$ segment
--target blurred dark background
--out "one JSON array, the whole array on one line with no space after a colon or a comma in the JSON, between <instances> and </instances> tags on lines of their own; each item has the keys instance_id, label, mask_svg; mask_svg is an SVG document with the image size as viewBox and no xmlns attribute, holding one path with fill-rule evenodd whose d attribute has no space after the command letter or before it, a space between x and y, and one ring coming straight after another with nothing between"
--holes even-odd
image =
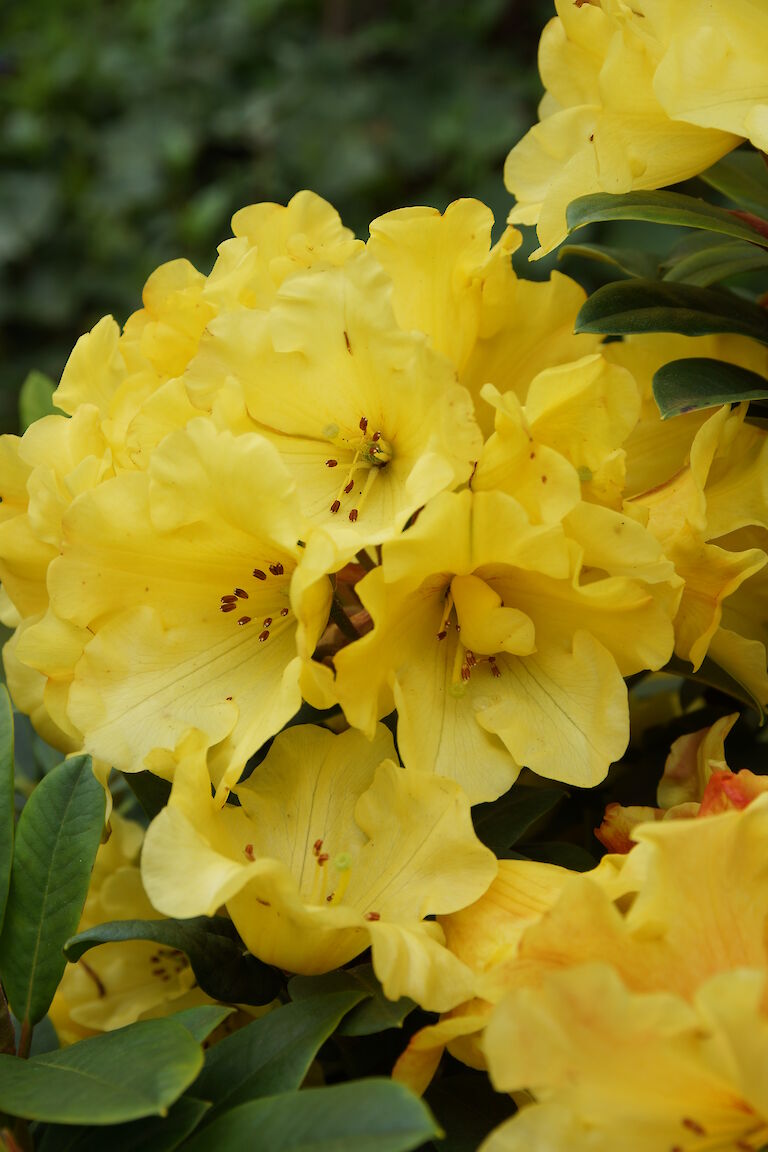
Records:
<instances>
[{"instance_id":1,"label":"blurred dark background","mask_svg":"<svg viewBox=\"0 0 768 1152\"><path fill-rule=\"evenodd\" d=\"M502 184L503 157L534 121L541 89L535 65L539 32L555 8L551 0L216 0L39 0L5 4L0 48L0 428L17 429L16 394L29 369L40 369L57 380L75 339L106 312L123 322L139 304L141 285L157 263L183 255L207 273L236 208L262 199L285 203L297 189L309 186L336 204L346 222L363 237L373 216L405 204L426 203L442 208L457 196L472 195L487 201L502 222L511 202Z\"/></svg>"}]
</instances>

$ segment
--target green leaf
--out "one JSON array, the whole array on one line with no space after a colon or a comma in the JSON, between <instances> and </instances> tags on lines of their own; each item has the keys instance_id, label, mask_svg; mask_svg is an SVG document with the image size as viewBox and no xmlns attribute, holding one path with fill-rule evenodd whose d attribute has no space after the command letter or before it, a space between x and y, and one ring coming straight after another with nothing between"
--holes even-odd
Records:
<instances>
[{"instance_id":1,"label":"green leaf","mask_svg":"<svg viewBox=\"0 0 768 1152\"><path fill-rule=\"evenodd\" d=\"M363 990L367 997L346 1015L337 1029L337 1035L350 1036L370 1035L392 1028L400 1028L408 1014L416 1008L416 1004L406 996L394 1001L387 999L370 963L353 968L332 972L317 976L295 976L289 981L288 990L293 1001L301 1001L313 996L347 990Z\"/></svg>"},{"instance_id":2,"label":"green leaf","mask_svg":"<svg viewBox=\"0 0 768 1152\"><path fill-rule=\"evenodd\" d=\"M20 817L16 834L10 890L0 948L0 976L14 1014L21 1020L35 1024L46 1014L67 963L61 947L77 927L86 897L91 872L103 826L105 814L105 793L93 774L89 756L75 756L56 767L36 786Z\"/></svg>"},{"instance_id":3,"label":"green leaf","mask_svg":"<svg viewBox=\"0 0 768 1152\"><path fill-rule=\"evenodd\" d=\"M750 151L739 150L729 154L699 176L701 180L724 195L738 206L748 208L759 214L768 214L768 167L762 154Z\"/></svg>"},{"instance_id":4,"label":"green leaf","mask_svg":"<svg viewBox=\"0 0 768 1152\"><path fill-rule=\"evenodd\" d=\"M195 1086L194 1095L214 1103L210 1118L225 1110L252 1099L299 1087L320 1047L332 1034L345 1014L365 997L361 989L332 993L285 1005L227 1037L206 1053L205 1066Z\"/></svg>"},{"instance_id":5,"label":"green leaf","mask_svg":"<svg viewBox=\"0 0 768 1152\"><path fill-rule=\"evenodd\" d=\"M75 963L88 949L104 943L139 939L152 941L166 947L180 950L186 954L201 989L214 999L235 1003L261 1005L271 1002L282 984L276 971L247 952L231 921L225 917L196 917L183 920L129 920L108 922L83 931L65 942L66 958Z\"/></svg>"},{"instance_id":6,"label":"green leaf","mask_svg":"<svg viewBox=\"0 0 768 1152\"><path fill-rule=\"evenodd\" d=\"M709 358L685 358L670 362L658 369L653 378L653 392L663 420L692 411L715 407L727 403L768 399L768 379L734 364Z\"/></svg>"},{"instance_id":7,"label":"green leaf","mask_svg":"<svg viewBox=\"0 0 768 1152\"><path fill-rule=\"evenodd\" d=\"M573 257L589 259L615 267L629 276L653 279L658 273L660 260L655 255L639 250L588 243L570 243L562 246L558 251L558 261Z\"/></svg>"},{"instance_id":8,"label":"green leaf","mask_svg":"<svg viewBox=\"0 0 768 1152\"><path fill-rule=\"evenodd\" d=\"M726 240L721 242L698 245L696 249L672 261L663 279L672 282L683 282L706 287L743 273L768 268L768 252L742 241Z\"/></svg>"},{"instance_id":9,"label":"green leaf","mask_svg":"<svg viewBox=\"0 0 768 1152\"><path fill-rule=\"evenodd\" d=\"M724 693L754 709L757 713L761 724L765 722L765 710L760 700L753 695L748 687L736 679L709 657L705 657L699 668L694 672L690 663L674 655L661 671L695 681Z\"/></svg>"},{"instance_id":10,"label":"green leaf","mask_svg":"<svg viewBox=\"0 0 768 1152\"><path fill-rule=\"evenodd\" d=\"M509 1096L494 1091L486 1074L464 1071L454 1075L448 1075L434 1081L427 1092L426 1099L437 1120L446 1132L445 1139L438 1145L440 1152L475 1152L492 1129L501 1124L513 1114L514 1106Z\"/></svg>"},{"instance_id":11,"label":"green leaf","mask_svg":"<svg viewBox=\"0 0 768 1152\"><path fill-rule=\"evenodd\" d=\"M472 814L476 835L497 854L506 850L519 841L537 821L553 810L568 793L563 788L537 788L518 785L496 801L475 806Z\"/></svg>"},{"instance_id":12,"label":"green leaf","mask_svg":"<svg viewBox=\"0 0 768 1152\"><path fill-rule=\"evenodd\" d=\"M700 199L674 192L650 191L637 191L619 195L601 193L580 197L570 203L567 209L567 219L569 231L600 221L635 220L701 229L726 235L768 248L768 238L742 221L731 212Z\"/></svg>"},{"instance_id":13,"label":"green leaf","mask_svg":"<svg viewBox=\"0 0 768 1152\"><path fill-rule=\"evenodd\" d=\"M202 1044L208 1037L235 1009L226 1005L200 1005L172 1014L170 1018L175 1023L184 1027L197 1042Z\"/></svg>"},{"instance_id":14,"label":"green leaf","mask_svg":"<svg viewBox=\"0 0 768 1152\"><path fill-rule=\"evenodd\" d=\"M336 1085L280 1094L249 1102L227 1112L195 1134L185 1146L185 1152L252 1152L256 1146L274 1152L406 1152L441 1134L426 1105L403 1085L386 1079L371 1078Z\"/></svg>"},{"instance_id":15,"label":"green leaf","mask_svg":"<svg viewBox=\"0 0 768 1152\"><path fill-rule=\"evenodd\" d=\"M103 1152L107 1149L111 1152L174 1152L194 1130L208 1109L207 1103L185 1096L175 1102L165 1117L149 1117L113 1126L85 1127L66 1125L50 1125L45 1127L36 1141L35 1152Z\"/></svg>"},{"instance_id":16,"label":"green leaf","mask_svg":"<svg viewBox=\"0 0 768 1152\"><path fill-rule=\"evenodd\" d=\"M148 771L142 771L134 773L125 772L121 774L138 801L149 820L152 820L167 803L170 796L171 788L170 783Z\"/></svg>"},{"instance_id":17,"label":"green leaf","mask_svg":"<svg viewBox=\"0 0 768 1152\"><path fill-rule=\"evenodd\" d=\"M22 431L26 430L35 421L45 416L53 414L64 415L53 403L52 397L56 387L53 381L43 373L32 369L27 375L21 387L19 395L19 419Z\"/></svg>"},{"instance_id":18,"label":"green leaf","mask_svg":"<svg viewBox=\"0 0 768 1152\"><path fill-rule=\"evenodd\" d=\"M607 284L591 295L582 306L576 320L575 331L616 335L655 332L675 332L691 335L731 332L750 337L763 343L768 343L768 313L757 305L725 291L663 281L631 280Z\"/></svg>"},{"instance_id":19,"label":"green leaf","mask_svg":"<svg viewBox=\"0 0 768 1152\"><path fill-rule=\"evenodd\" d=\"M0 934L2 930L9 890L13 856L14 834L14 727L13 712L9 696L5 685L0 685Z\"/></svg>"},{"instance_id":20,"label":"green leaf","mask_svg":"<svg viewBox=\"0 0 768 1152\"><path fill-rule=\"evenodd\" d=\"M9 1056L0 1056L0 1110L19 1117L57 1123L100 1125L120 1123L155 1114L163 1115L167 1109L195 1079L203 1063L202 1049L185 1028L166 1018L139 1022L106 1034L80 1041L58 1051L24 1060Z\"/></svg>"}]
</instances>

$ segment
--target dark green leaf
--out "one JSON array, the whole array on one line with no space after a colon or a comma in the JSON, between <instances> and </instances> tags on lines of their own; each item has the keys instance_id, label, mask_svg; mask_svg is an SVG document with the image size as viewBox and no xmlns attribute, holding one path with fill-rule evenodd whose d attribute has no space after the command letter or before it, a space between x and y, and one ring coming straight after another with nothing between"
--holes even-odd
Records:
<instances>
[{"instance_id":1,"label":"dark green leaf","mask_svg":"<svg viewBox=\"0 0 768 1152\"><path fill-rule=\"evenodd\" d=\"M673 192L651 191L638 191L619 195L600 193L577 198L566 208L569 231L600 221L636 220L702 229L723 234L768 248L768 238L747 225L727 210L710 204L703 200Z\"/></svg>"},{"instance_id":2,"label":"dark green leaf","mask_svg":"<svg viewBox=\"0 0 768 1152\"><path fill-rule=\"evenodd\" d=\"M65 950L67 958L74 962L89 949L104 943L137 939L154 941L166 947L178 949L186 954L201 989L213 998L231 1003L262 1005L272 1001L281 984L277 971L247 953L231 921L225 917L197 917L184 920L138 920L112 921L87 930L66 941Z\"/></svg>"},{"instance_id":3,"label":"dark green leaf","mask_svg":"<svg viewBox=\"0 0 768 1152\"><path fill-rule=\"evenodd\" d=\"M52 397L56 387L53 381L46 375L33 369L27 375L21 387L19 398L19 418L22 431L37 420L45 416L53 414L63 414L53 403Z\"/></svg>"},{"instance_id":4,"label":"dark green leaf","mask_svg":"<svg viewBox=\"0 0 768 1152\"><path fill-rule=\"evenodd\" d=\"M441 1134L429 1111L422 1101L402 1085L390 1080L370 1078L332 1086L285 1093L246 1103L222 1115L195 1135L184 1148L191 1152L254 1152L255 1147L275 1152L406 1152Z\"/></svg>"},{"instance_id":5,"label":"dark green leaf","mask_svg":"<svg viewBox=\"0 0 768 1152\"><path fill-rule=\"evenodd\" d=\"M149 1117L113 1126L85 1127L66 1125L50 1125L45 1127L35 1146L35 1152L135 1152L173 1152L196 1128L209 1106L204 1102L185 1096L175 1102L165 1117Z\"/></svg>"},{"instance_id":6,"label":"dark green leaf","mask_svg":"<svg viewBox=\"0 0 768 1152\"><path fill-rule=\"evenodd\" d=\"M588 243L575 244L569 243L562 246L558 251L558 260L562 261L568 257L578 257L612 265L629 276L653 279L658 273L660 263L658 257L645 251Z\"/></svg>"},{"instance_id":7,"label":"dark green leaf","mask_svg":"<svg viewBox=\"0 0 768 1152\"><path fill-rule=\"evenodd\" d=\"M664 281L683 282L706 287L743 273L768 268L768 252L745 242L734 240L725 241L698 246L698 250L692 252L672 262L664 276Z\"/></svg>"},{"instance_id":8,"label":"dark green leaf","mask_svg":"<svg viewBox=\"0 0 768 1152\"><path fill-rule=\"evenodd\" d=\"M0 987L0 1054L12 1054L16 1052L16 1039L13 1019L1 986Z\"/></svg>"},{"instance_id":9,"label":"dark green leaf","mask_svg":"<svg viewBox=\"0 0 768 1152\"><path fill-rule=\"evenodd\" d=\"M426 1099L438 1122L446 1133L445 1138L437 1146L441 1152L475 1152L492 1129L502 1123L512 1115L515 1109L509 1096L494 1091L486 1074L466 1071L455 1075L451 1075L435 1081L428 1090Z\"/></svg>"},{"instance_id":10,"label":"dark green leaf","mask_svg":"<svg viewBox=\"0 0 768 1152\"><path fill-rule=\"evenodd\" d=\"M517 843L534 824L553 809L568 794L563 788L540 788L518 785L494 802L480 804L474 807L472 815L476 833L481 840L497 854Z\"/></svg>"},{"instance_id":11,"label":"dark green leaf","mask_svg":"<svg viewBox=\"0 0 768 1152\"><path fill-rule=\"evenodd\" d=\"M768 215L768 168L762 153L740 150L729 154L699 176L706 184L720 192L738 206L747 208L761 215Z\"/></svg>"},{"instance_id":12,"label":"dark green leaf","mask_svg":"<svg viewBox=\"0 0 768 1152\"><path fill-rule=\"evenodd\" d=\"M211 1117L248 1100L298 1088L319 1048L332 1034L345 1014L365 997L361 989L332 993L285 1005L227 1037L206 1053L205 1066L195 1086L194 1095L214 1103Z\"/></svg>"},{"instance_id":13,"label":"dark green leaf","mask_svg":"<svg viewBox=\"0 0 768 1152\"><path fill-rule=\"evenodd\" d=\"M746 400L768 399L768 379L739 366L710 358L686 358L673 361L661 367L653 376L653 392L663 420L688 412Z\"/></svg>"},{"instance_id":14,"label":"dark green leaf","mask_svg":"<svg viewBox=\"0 0 768 1152\"><path fill-rule=\"evenodd\" d=\"M0 684L0 934L2 929L9 890L13 855L14 833L14 729L13 712L6 686Z\"/></svg>"},{"instance_id":15,"label":"dark green leaf","mask_svg":"<svg viewBox=\"0 0 768 1152\"><path fill-rule=\"evenodd\" d=\"M16 836L10 890L0 948L0 976L12 1009L17 1018L35 1023L45 1016L66 965L62 945L76 928L84 905L90 876L104 823L106 795L92 773L90 757L76 756L64 762L47 775L35 789L20 815Z\"/></svg>"},{"instance_id":16,"label":"dark green leaf","mask_svg":"<svg viewBox=\"0 0 768 1152\"><path fill-rule=\"evenodd\" d=\"M352 1036L370 1035L392 1028L399 1028L408 1014L416 1008L415 1003L405 996L395 1001L387 999L370 963L352 968L316 976L295 976L289 981L288 990L292 1000L299 1001L315 996L331 992L362 989L367 997L346 1015L337 1029L337 1035Z\"/></svg>"},{"instance_id":17,"label":"dark green leaf","mask_svg":"<svg viewBox=\"0 0 768 1152\"><path fill-rule=\"evenodd\" d=\"M765 711L762 704L745 685L738 681L710 658L706 657L698 669L694 672L689 662L674 656L661 671L672 675L681 676L717 690L736 699L757 711L761 724L765 719Z\"/></svg>"},{"instance_id":18,"label":"dark green leaf","mask_svg":"<svg viewBox=\"0 0 768 1152\"><path fill-rule=\"evenodd\" d=\"M616 335L653 332L677 332L688 335L734 332L768 344L768 313L761 308L728 292L685 284L644 280L612 282L600 288L585 301L576 319L575 331Z\"/></svg>"},{"instance_id":19,"label":"dark green leaf","mask_svg":"<svg viewBox=\"0 0 768 1152\"><path fill-rule=\"evenodd\" d=\"M103 1125L118 1123L163 1113L194 1080L202 1065L202 1049L186 1029L165 1018L139 1022L103 1035L83 1040L55 1052L25 1060L9 1056L0 1056L0 1110L16 1116L56 1123Z\"/></svg>"},{"instance_id":20,"label":"dark green leaf","mask_svg":"<svg viewBox=\"0 0 768 1152\"><path fill-rule=\"evenodd\" d=\"M202 1044L213 1031L233 1012L234 1008L224 1005L201 1005L175 1013L170 1017L175 1023L184 1027L197 1042Z\"/></svg>"},{"instance_id":21,"label":"dark green leaf","mask_svg":"<svg viewBox=\"0 0 768 1152\"><path fill-rule=\"evenodd\" d=\"M170 783L148 771L142 771L135 773L121 773L148 818L152 820L167 803L170 795L171 787Z\"/></svg>"},{"instance_id":22,"label":"dark green leaf","mask_svg":"<svg viewBox=\"0 0 768 1152\"><path fill-rule=\"evenodd\" d=\"M554 864L575 871L588 871L595 867L597 862L584 848L569 842L536 842L525 845L524 858Z\"/></svg>"}]
</instances>

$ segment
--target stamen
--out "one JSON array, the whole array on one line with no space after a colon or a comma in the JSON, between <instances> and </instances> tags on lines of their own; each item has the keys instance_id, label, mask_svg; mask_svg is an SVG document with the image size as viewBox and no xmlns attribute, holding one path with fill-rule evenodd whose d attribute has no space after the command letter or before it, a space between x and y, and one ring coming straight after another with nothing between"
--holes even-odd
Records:
<instances>
[{"instance_id":1,"label":"stamen","mask_svg":"<svg viewBox=\"0 0 768 1152\"><path fill-rule=\"evenodd\" d=\"M280 562L269 565L269 571L275 576L282 575L284 572L284 565Z\"/></svg>"},{"instance_id":2,"label":"stamen","mask_svg":"<svg viewBox=\"0 0 768 1152\"><path fill-rule=\"evenodd\" d=\"M454 605L453 597L450 584L447 589L447 593L445 603L441 620L437 635L438 640L442 640L447 636L448 626L448 620Z\"/></svg>"},{"instance_id":3,"label":"stamen","mask_svg":"<svg viewBox=\"0 0 768 1152\"><path fill-rule=\"evenodd\" d=\"M272 618L270 617L265 617L263 621L263 626L264 628L268 628L272 623Z\"/></svg>"},{"instance_id":4,"label":"stamen","mask_svg":"<svg viewBox=\"0 0 768 1152\"><path fill-rule=\"evenodd\" d=\"M354 479L351 479L345 486L343 490L345 494L349 494L352 490L354 486Z\"/></svg>"},{"instance_id":5,"label":"stamen","mask_svg":"<svg viewBox=\"0 0 768 1152\"><path fill-rule=\"evenodd\" d=\"M247 592L241 588L237 587L234 591L236 597L238 598L245 599L249 598Z\"/></svg>"},{"instance_id":6,"label":"stamen","mask_svg":"<svg viewBox=\"0 0 768 1152\"><path fill-rule=\"evenodd\" d=\"M693 1119L686 1117L681 1121L684 1127L696 1135L700 1136L704 1136L707 1134L705 1128L699 1123Z\"/></svg>"},{"instance_id":7,"label":"stamen","mask_svg":"<svg viewBox=\"0 0 768 1152\"><path fill-rule=\"evenodd\" d=\"M330 468L334 468L338 466L338 461L334 459L329 459L325 461L326 467Z\"/></svg>"},{"instance_id":8,"label":"stamen","mask_svg":"<svg viewBox=\"0 0 768 1152\"><path fill-rule=\"evenodd\" d=\"M238 619L237 623L241 626L246 625L251 622L251 618L247 616L243 616Z\"/></svg>"},{"instance_id":9,"label":"stamen","mask_svg":"<svg viewBox=\"0 0 768 1152\"><path fill-rule=\"evenodd\" d=\"M221 597L221 603L235 603L237 599L237 595L225 595Z\"/></svg>"},{"instance_id":10,"label":"stamen","mask_svg":"<svg viewBox=\"0 0 768 1152\"><path fill-rule=\"evenodd\" d=\"M286 607L282 609L281 608L280 615L282 617L286 617L289 613L290 609Z\"/></svg>"},{"instance_id":11,"label":"stamen","mask_svg":"<svg viewBox=\"0 0 768 1152\"><path fill-rule=\"evenodd\" d=\"M349 512L349 520L353 523L357 521L358 517L358 509L354 508Z\"/></svg>"},{"instance_id":12,"label":"stamen","mask_svg":"<svg viewBox=\"0 0 768 1152\"><path fill-rule=\"evenodd\" d=\"M340 502L337 498L330 506L330 512L334 514L338 512L340 508Z\"/></svg>"},{"instance_id":13,"label":"stamen","mask_svg":"<svg viewBox=\"0 0 768 1152\"><path fill-rule=\"evenodd\" d=\"M269 639L269 635L270 635L269 631L265 629L260 633L258 638L260 642L264 642Z\"/></svg>"},{"instance_id":14,"label":"stamen","mask_svg":"<svg viewBox=\"0 0 768 1152\"><path fill-rule=\"evenodd\" d=\"M317 857L317 864L321 867L328 861L330 857L328 853L320 853Z\"/></svg>"},{"instance_id":15,"label":"stamen","mask_svg":"<svg viewBox=\"0 0 768 1152\"><path fill-rule=\"evenodd\" d=\"M245 845L244 852L245 856L249 861L253 862L255 858L254 853L254 849L253 844L250 843Z\"/></svg>"},{"instance_id":16,"label":"stamen","mask_svg":"<svg viewBox=\"0 0 768 1152\"><path fill-rule=\"evenodd\" d=\"M380 921L380 913L373 911L365 914L364 919L368 921Z\"/></svg>"},{"instance_id":17,"label":"stamen","mask_svg":"<svg viewBox=\"0 0 768 1152\"><path fill-rule=\"evenodd\" d=\"M489 655L488 661L492 675L496 678L501 678L501 671L496 662L495 657Z\"/></svg>"},{"instance_id":18,"label":"stamen","mask_svg":"<svg viewBox=\"0 0 768 1152\"><path fill-rule=\"evenodd\" d=\"M367 430L368 424L367 418L364 416L360 418L359 427L364 434Z\"/></svg>"},{"instance_id":19,"label":"stamen","mask_svg":"<svg viewBox=\"0 0 768 1152\"><path fill-rule=\"evenodd\" d=\"M220 611L225 613L233 611L237 606L235 598L234 602L230 602L224 603L220 605Z\"/></svg>"},{"instance_id":20,"label":"stamen","mask_svg":"<svg viewBox=\"0 0 768 1152\"><path fill-rule=\"evenodd\" d=\"M476 656L471 650L467 649L465 655L465 661L467 665L470 669L476 666L477 662Z\"/></svg>"},{"instance_id":21,"label":"stamen","mask_svg":"<svg viewBox=\"0 0 768 1152\"><path fill-rule=\"evenodd\" d=\"M379 431L375 431L372 437L372 442L375 443L379 441L381 437L381 432Z\"/></svg>"},{"instance_id":22,"label":"stamen","mask_svg":"<svg viewBox=\"0 0 768 1152\"><path fill-rule=\"evenodd\" d=\"M323 840L320 838L314 842L313 847L313 854L317 857L322 849L323 844Z\"/></svg>"},{"instance_id":23,"label":"stamen","mask_svg":"<svg viewBox=\"0 0 768 1152\"><path fill-rule=\"evenodd\" d=\"M256 568L253 571L253 576L260 580L266 580L266 573L260 569Z\"/></svg>"}]
</instances>

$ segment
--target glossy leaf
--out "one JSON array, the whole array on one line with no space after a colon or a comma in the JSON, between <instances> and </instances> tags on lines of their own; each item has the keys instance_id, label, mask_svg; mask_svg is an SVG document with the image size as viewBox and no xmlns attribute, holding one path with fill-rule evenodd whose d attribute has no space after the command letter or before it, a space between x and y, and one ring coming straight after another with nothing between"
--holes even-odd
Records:
<instances>
[{"instance_id":1,"label":"glossy leaf","mask_svg":"<svg viewBox=\"0 0 768 1152\"><path fill-rule=\"evenodd\" d=\"M0 933L2 929L9 890L13 856L14 834L14 727L13 712L6 686L0 684Z\"/></svg>"},{"instance_id":2,"label":"glossy leaf","mask_svg":"<svg viewBox=\"0 0 768 1152\"><path fill-rule=\"evenodd\" d=\"M699 246L699 250L694 251L672 262L664 276L664 281L683 282L706 287L740 274L768 268L768 252L744 241L726 240L718 243Z\"/></svg>"},{"instance_id":3,"label":"glossy leaf","mask_svg":"<svg viewBox=\"0 0 768 1152\"><path fill-rule=\"evenodd\" d=\"M697 198L673 192L661 191L637 191L619 195L600 193L577 198L567 207L567 223L570 231L601 221L634 220L696 228L719 233L768 247L768 238L754 229L727 210Z\"/></svg>"},{"instance_id":4,"label":"glossy leaf","mask_svg":"<svg viewBox=\"0 0 768 1152\"><path fill-rule=\"evenodd\" d=\"M185 1146L186 1152L254 1152L254 1148L267 1149L271 1152L406 1152L441 1134L425 1104L404 1086L390 1080L369 1078L332 1086L285 1093L252 1101L225 1113L195 1134Z\"/></svg>"},{"instance_id":5,"label":"glossy leaf","mask_svg":"<svg viewBox=\"0 0 768 1152\"><path fill-rule=\"evenodd\" d=\"M476 805L473 810L473 823L478 837L497 854L517 843L534 824L557 806L568 794L563 788L537 788L518 785L495 802Z\"/></svg>"},{"instance_id":6,"label":"glossy leaf","mask_svg":"<svg viewBox=\"0 0 768 1152\"><path fill-rule=\"evenodd\" d=\"M195 1086L194 1096L213 1102L212 1118L224 1110L256 1098L299 1088L319 1048L332 1034L345 1014L365 997L361 989L336 992L285 1005L227 1037L206 1053L205 1066Z\"/></svg>"},{"instance_id":7,"label":"glossy leaf","mask_svg":"<svg viewBox=\"0 0 768 1152\"><path fill-rule=\"evenodd\" d=\"M248 954L230 919L223 917L196 917L184 920L138 920L112 921L81 932L67 941L65 947L66 957L73 962L94 946L114 941L149 940L170 948L178 949L186 954L201 989L213 998L231 1003L262 1005L268 1003L275 997L281 982L277 971Z\"/></svg>"},{"instance_id":8,"label":"glossy leaf","mask_svg":"<svg viewBox=\"0 0 768 1152\"><path fill-rule=\"evenodd\" d=\"M740 334L768 344L768 313L759 307L728 292L688 285L646 280L612 282L600 288L585 301L576 319L575 331L619 335L653 332L676 332L688 335L701 335L730 332Z\"/></svg>"},{"instance_id":9,"label":"glossy leaf","mask_svg":"<svg viewBox=\"0 0 768 1152\"><path fill-rule=\"evenodd\" d=\"M162 1115L197 1076L203 1061L202 1049L187 1029L168 1018L139 1022L106 1034L86 1039L54 1052L24 1060L9 1056L0 1056L0 1110L19 1117L57 1123L100 1125L120 1123L151 1115Z\"/></svg>"},{"instance_id":10,"label":"glossy leaf","mask_svg":"<svg viewBox=\"0 0 768 1152\"><path fill-rule=\"evenodd\" d=\"M149 820L152 820L167 803L170 796L171 786L169 782L147 771L132 773L126 772L121 774L123 778L137 799L139 804Z\"/></svg>"},{"instance_id":11,"label":"glossy leaf","mask_svg":"<svg viewBox=\"0 0 768 1152\"><path fill-rule=\"evenodd\" d=\"M628 276L647 278L653 278L658 274L659 260L652 254L639 250L588 243L566 243L558 251L558 261L562 261L569 257L585 258L617 268Z\"/></svg>"},{"instance_id":12,"label":"glossy leaf","mask_svg":"<svg viewBox=\"0 0 768 1152\"><path fill-rule=\"evenodd\" d=\"M24 808L17 827L10 889L0 948L0 976L12 1010L19 1019L34 1024L45 1016L66 965L62 945L77 927L87 892L89 880L106 815L104 791L92 773L90 757L76 756L59 765L38 784Z\"/></svg>"},{"instance_id":13,"label":"glossy leaf","mask_svg":"<svg viewBox=\"0 0 768 1152\"><path fill-rule=\"evenodd\" d=\"M653 378L653 393L663 419L701 409L716 407L725 403L768 399L768 379L739 366L710 358L687 358L672 361L658 369Z\"/></svg>"},{"instance_id":14,"label":"glossy leaf","mask_svg":"<svg viewBox=\"0 0 768 1152\"><path fill-rule=\"evenodd\" d=\"M741 207L746 207L759 214L768 216L768 167L763 156L758 152L739 150L729 154L699 176L701 180L727 197L735 204Z\"/></svg>"},{"instance_id":15,"label":"glossy leaf","mask_svg":"<svg viewBox=\"0 0 768 1152\"><path fill-rule=\"evenodd\" d=\"M171 1014L170 1018L175 1023L184 1027L197 1042L202 1044L215 1029L233 1012L235 1008L225 1005L200 1005Z\"/></svg>"},{"instance_id":16,"label":"glossy leaf","mask_svg":"<svg viewBox=\"0 0 768 1152\"><path fill-rule=\"evenodd\" d=\"M36 1141L35 1152L126 1152L174 1152L195 1129L208 1109L207 1103L185 1096L175 1102L165 1117L149 1117L117 1125L86 1127L67 1125L48 1125L42 1131L42 1136Z\"/></svg>"},{"instance_id":17,"label":"glossy leaf","mask_svg":"<svg viewBox=\"0 0 768 1152\"><path fill-rule=\"evenodd\" d=\"M53 414L63 414L54 404L52 398L56 385L48 376L41 372L32 369L27 375L21 387L19 395L19 419L22 431L37 420L45 416Z\"/></svg>"},{"instance_id":18,"label":"glossy leaf","mask_svg":"<svg viewBox=\"0 0 768 1152\"><path fill-rule=\"evenodd\" d=\"M387 999L370 963L351 968L316 976L295 976L289 981L288 990L292 1000L297 1001L334 991L353 990L363 990L367 997L346 1015L337 1029L337 1034L345 1036L359 1036L375 1034L391 1028L400 1028L408 1014L416 1008L416 1004L406 996L394 1001Z\"/></svg>"}]
</instances>

